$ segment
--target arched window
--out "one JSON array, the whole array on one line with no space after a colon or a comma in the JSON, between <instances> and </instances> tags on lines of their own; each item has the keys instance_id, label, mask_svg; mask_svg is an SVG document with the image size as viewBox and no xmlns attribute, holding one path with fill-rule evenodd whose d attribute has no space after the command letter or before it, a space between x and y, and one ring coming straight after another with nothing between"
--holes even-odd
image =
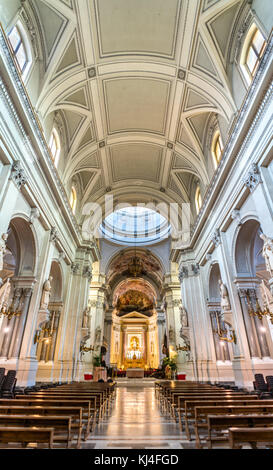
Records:
<instances>
[{"instance_id":1,"label":"arched window","mask_svg":"<svg viewBox=\"0 0 273 470\"><path fill-rule=\"evenodd\" d=\"M200 186L197 186L195 196L195 202L197 215L199 213L202 205L202 199L201 195Z\"/></svg>"},{"instance_id":2,"label":"arched window","mask_svg":"<svg viewBox=\"0 0 273 470\"><path fill-rule=\"evenodd\" d=\"M77 201L77 195L76 190L74 186L72 186L70 196L70 203L73 214L75 214L76 207Z\"/></svg>"},{"instance_id":3,"label":"arched window","mask_svg":"<svg viewBox=\"0 0 273 470\"><path fill-rule=\"evenodd\" d=\"M16 25L15 24L9 33L8 37L13 53L13 55L20 70L23 78L25 78L27 73L28 72L32 62L31 51L26 32L25 31L20 21L18 21Z\"/></svg>"},{"instance_id":4,"label":"arched window","mask_svg":"<svg viewBox=\"0 0 273 470\"><path fill-rule=\"evenodd\" d=\"M55 128L53 128L49 143L49 148L54 162L56 167L57 167L58 161L59 161L60 149L60 141L59 136Z\"/></svg>"},{"instance_id":5,"label":"arched window","mask_svg":"<svg viewBox=\"0 0 273 470\"><path fill-rule=\"evenodd\" d=\"M212 152L214 164L217 169L217 167L221 159L223 150L223 145L220 133L218 130L214 135L212 142Z\"/></svg>"},{"instance_id":6,"label":"arched window","mask_svg":"<svg viewBox=\"0 0 273 470\"><path fill-rule=\"evenodd\" d=\"M241 62L242 67L246 78L249 84L252 80L255 74L262 56L264 52L266 45L266 41L264 37L261 32L255 24L253 24L246 38L242 53Z\"/></svg>"}]
</instances>

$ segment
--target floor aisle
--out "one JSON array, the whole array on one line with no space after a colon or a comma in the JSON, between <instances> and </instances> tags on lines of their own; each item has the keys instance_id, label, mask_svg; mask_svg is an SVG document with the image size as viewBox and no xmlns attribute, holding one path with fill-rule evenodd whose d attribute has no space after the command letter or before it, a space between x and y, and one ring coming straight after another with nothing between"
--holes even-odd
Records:
<instances>
[{"instance_id":1,"label":"floor aisle","mask_svg":"<svg viewBox=\"0 0 273 470\"><path fill-rule=\"evenodd\" d=\"M156 399L153 386L129 385L121 384L117 389L117 395L111 416L97 427L95 434L81 448L96 448L100 449L123 448L156 448L158 449L163 448L168 449L189 447L183 443L183 438L179 433L179 426L169 419L161 415Z\"/></svg>"}]
</instances>

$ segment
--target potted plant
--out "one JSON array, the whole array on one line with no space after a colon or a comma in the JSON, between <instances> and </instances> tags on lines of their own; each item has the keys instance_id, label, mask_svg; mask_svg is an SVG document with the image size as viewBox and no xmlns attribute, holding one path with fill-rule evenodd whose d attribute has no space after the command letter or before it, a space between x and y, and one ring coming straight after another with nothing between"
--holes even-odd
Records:
<instances>
[{"instance_id":1,"label":"potted plant","mask_svg":"<svg viewBox=\"0 0 273 470\"><path fill-rule=\"evenodd\" d=\"M165 357L163 360L163 368L165 372L165 375L169 378L174 378L177 370L177 365L175 359L176 358Z\"/></svg>"},{"instance_id":2,"label":"potted plant","mask_svg":"<svg viewBox=\"0 0 273 470\"><path fill-rule=\"evenodd\" d=\"M97 355L99 356L94 356L93 359L93 366L96 367L100 367L101 365L101 355Z\"/></svg>"}]
</instances>

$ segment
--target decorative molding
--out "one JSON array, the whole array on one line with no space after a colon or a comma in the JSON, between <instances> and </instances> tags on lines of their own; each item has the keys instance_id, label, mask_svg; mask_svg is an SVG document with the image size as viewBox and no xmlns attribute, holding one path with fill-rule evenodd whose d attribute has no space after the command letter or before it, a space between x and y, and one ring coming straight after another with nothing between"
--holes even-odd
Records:
<instances>
[{"instance_id":1,"label":"decorative molding","mask_svg":"<svg viewBox=\"0 0 273 470\"><path fill-rule=\"evenodd\" d=\"M213 235L211 239L211 240L215 247L218 247L220 245L221 241L220 230L218 229L217 228Z\"/></svg>"},{"instance_id":2,"label":"decorative molding","mask_svg":"<svg viewBox=\"0 0 273 470\"><path fill-rule=\"evenodd\" d=\"M179 79L185 81L186 79L186 70L185 70L181 68L179 70L178 68L177 77Z\"/></svg>"},{"instance_id":3,"label":"decorative molding","mask_svg":"<svg viewBox=\"0 0 273 470\"><path fill-rule=\"evenodd\" d=\"M84 266L83 271L83 277L87 277L89 282L90 280L91 282L92 276L92 268L89 266Z\"/></svg>"},{"instance_id":4,"label":"decorative molding","mask_svg":"<svg viewBox=\"0 0 273 470\"><path fill-rule=\"evenodd\" d=\"M188 278L189 273L188 272L188 268L184 266L180 269L179 273L179 277L178 275L180 282L182 282L184 278Z\"/></svg>"},{"instance_id":5,"label":"decorative molding","mask_svg":"<svg viewBox=\"0 0 273 470\"><path fill-rule=\"evenodd\" d=\"M251 165L251 170L249 171L247 176L243 179L243 183L248 187L251 192L253 192L257 186L258 184L262 182L262 180L259 169L257 163L256 165L255 163Z\"/></svg>"},{"instance_id":6,"label":"decorative molding","mask_svg":"<svg viewBox=\"0 0 273 470\"><path fill-rule=\"evenodd\" d=\"M96 69L95 67L89 67L87 71L89 79L90 78L92 78L96 77L97 74Z\"/></svg>"},{"instance_id":7,"label":"decorative molding","mask_svg":"<svg viewBox=\"0 0 273 470\"><path fill-rule=\"evenodd\" d=\"M239 224L240 225L241 218L240 211L241 210L235 209L231 212L231 217L233 220L237 220L237 221Z\"/></svg>"},{"instance_id":8,"label":"decorative molding","mask_svg":"<svg viewBox=\"0 0 273 470\"><path fill-rule=\"evenodd\" d=\"M12 179L15 184L19 190L20 190L22 186L26 184L27 180L26 178L24 169L21 166L20 162L19 161L15 161L12 166L10 179Z\"/></svg>"},{"instance_id":9,"label":"decorative molding","mask_svg":"<svg viewBox=\"0 0 273 470\"><path fill-rule=\"evenodd\" d=\"M80 269L79 263L72 263L71 266L71 270L73 275L75 275L79 273L79 267Z\"/></svg>"},{"instance_id":10,"label":"decorative molding","mask_svg":"<svg viewBox=\"0 0 273 470\"><path fill-rule=\"evenodd\" d=\"M57 230L56 227L54 227L51 229L50 236L50 241L54 243L54 242L58 240L58 237L59 235Z\"/></svg>"},{"instance_id":11,"label":"decorative molding","mask_svg":"<svg viewBox=\"0 0 273 470\"><path fill-rule=\"evenodd\" d=\"M198 275L200 272L200 267L198 263L194 264L192 264L191 267L193 275Z\"/></svg>"},{"instance_id":12,"label":"decorative molding","mask_svg":"<svg viewBox=\"0 0 273 470\"><path fill-rule=\"evenodd\" d=\"M234 57L237 63L239 62L240 58L242 43L245 36L245 34L248 29L250 24L253 19L253 15L252 10L248 11L246 16L241 26L238 31L235 43L235 48Z\"/></svg>"},{"instance_id":13,"label":"decorative molding","mask_svg":"<svg viewBox=\"0 0 273 470\"><path fill-rule=\"evenodd\" d=\"M29 34L29 36L31 41L32 47L34 53L33 62L39 57L38 49L37 32L32 19L28 10L27 9L27 4L26 0L21 0L21 9L20 14L19 14Z\"/></svg>"},{"instance_id":14,"label":"decorative molding","mask_svg":"<svg viewBox=\"0 0 273 470\"><path fill-rule=\"evenodd\" d=\"M31 211L29 219L29 223L32 224L33 224L34 220L39 218L40 216L40 212L38 208L36 207L32 208L31 207Z\"/></svg>"}]
</instances>

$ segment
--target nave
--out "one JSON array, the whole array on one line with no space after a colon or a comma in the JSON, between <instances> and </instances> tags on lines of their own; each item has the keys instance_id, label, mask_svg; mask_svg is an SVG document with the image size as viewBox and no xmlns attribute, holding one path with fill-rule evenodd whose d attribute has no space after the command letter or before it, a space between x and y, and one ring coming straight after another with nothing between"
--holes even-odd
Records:
<instances>
[{"instance_id":1,"label":"nave","mask_svg":"<svg viewBox=\"0 0 273 470\"><path fill-rule=\"evenodd\" d=\"M81 447L86 448L111 449L117 448L140 449L164 448L171 449L181 449L181 438L179 435L179 425L161 413L155 395L154 381L141 381L137 380L133 383L125 384L122 383L118 385L113 411L110 417L103 420L96 430L95 435L90 438L87 443Z\"/></svg>"}]
</instances>

